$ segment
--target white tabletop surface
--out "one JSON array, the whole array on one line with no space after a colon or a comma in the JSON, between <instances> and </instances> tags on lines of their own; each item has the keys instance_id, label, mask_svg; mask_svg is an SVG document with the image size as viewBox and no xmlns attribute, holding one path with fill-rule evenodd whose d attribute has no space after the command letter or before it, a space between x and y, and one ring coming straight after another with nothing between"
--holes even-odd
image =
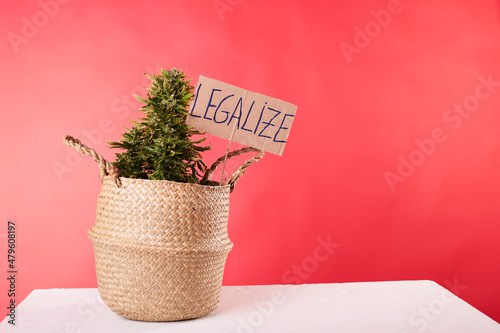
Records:
<instances>
[{"instance_id":1,"label":"white tabletop surface","mask_svg":"<svg viewBox=\"0 0 500 333\"><path fill-rule=\"evenodd\" d=\"M242 333L269 332L277 333L288 332L383 333L475 333L500 333L500 325L434 282L428 281L398 281L394 282L380 282L292 285L242 286L226 286L222 288L220 304L214 312L202 318L187 321L155 323L128 320L113 313L102 301L96 289L62 289L34 290L16 309L16 327L7 323L7 316L0 325L0 331L67 333L103 332L107 333L148 332Z\"/></svg>"}]
</instances>

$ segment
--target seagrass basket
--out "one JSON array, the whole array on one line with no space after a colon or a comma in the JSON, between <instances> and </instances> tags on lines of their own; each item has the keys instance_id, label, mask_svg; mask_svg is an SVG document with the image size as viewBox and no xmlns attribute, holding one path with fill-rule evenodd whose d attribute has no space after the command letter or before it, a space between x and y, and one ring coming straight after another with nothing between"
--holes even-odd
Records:
<instances>
[{"instance_id":1,"label":"seagrass basket","mask_svg":"<svg viewBox=\"0 0 500 333\"><path fill-rule=\"evenodd\" d=\"M229 195L239 177L244 174L247 167L264 156L263 152L253 148L246 148L230 153L216 161L203 177L201 184L212 184L210 178L217 167L227 158L254 151L259 153L246 162L230 176L226 184L218 186L183 183L161 180L133 179L122 177L114 165L76 139L66 135L62 141L79 152L93 157L99 165L102 187L98 197L95 225L87 233L93 244L98 288L101 298L115 313L130 319L145 321L174 321L201 317L214 310L219 302L223 274L226 258L233 245L227 234L229 206Z\"/></svg>"}]
</instances>

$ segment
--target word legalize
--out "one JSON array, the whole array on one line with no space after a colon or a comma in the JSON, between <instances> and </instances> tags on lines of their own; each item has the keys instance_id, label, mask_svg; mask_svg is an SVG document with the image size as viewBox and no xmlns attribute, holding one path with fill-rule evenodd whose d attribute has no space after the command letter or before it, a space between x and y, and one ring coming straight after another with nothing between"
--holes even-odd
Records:
<instances>
[{"instance_id":1,"label":"word legalize","mask_svg":"<svg viewBox=\"0 0 500 333\"><path fill-rule=\"evenodd\" d=\"M200 76L197 84L195 98L191 104L186 124L195 128L200 131L222 138L263 150L281 156L283 152L296 111L298 107L283 101L246 90L226 83Z\"/></svg>"}]
</instances>

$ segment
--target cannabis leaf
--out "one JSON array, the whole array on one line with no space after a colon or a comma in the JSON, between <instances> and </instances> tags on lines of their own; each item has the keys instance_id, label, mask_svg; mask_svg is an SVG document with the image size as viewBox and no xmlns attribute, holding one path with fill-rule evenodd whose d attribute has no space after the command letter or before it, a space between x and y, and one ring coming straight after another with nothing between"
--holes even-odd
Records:
<instances>
[{"instance_id":1,"label":"cannabis leaf","mask_svg":"<svg viewBox=\"0 0 500 333\"><path fill-rule=\"evenodd\" d=\"M123 138L118 142L109 142L111 148L123 149L122 153L117 153L115 164L123 176L131 178L162 180L168 180L180 182L199 183L199 177L204 174L206 167L202 160L201 152L209 150L212 146L198 146L206 140L206 136L193 142L193 136L203 134L185 124L189 104L193 96L193 89L186 77L185 73L174 68L169 71L162 69L159 74L146 75L151 81L150 87L146 89L148 93L145 99L135 95L144 105L139 111L144 111L145 116L137 121L132 121L133 127L122 134Z\"/></svg>"}]
</instances>

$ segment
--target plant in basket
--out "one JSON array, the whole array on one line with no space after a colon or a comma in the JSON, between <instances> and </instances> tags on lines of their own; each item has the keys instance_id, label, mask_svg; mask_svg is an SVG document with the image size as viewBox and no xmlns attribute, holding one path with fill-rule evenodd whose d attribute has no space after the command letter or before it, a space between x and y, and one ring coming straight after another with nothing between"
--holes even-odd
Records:
<instances>
[{"instance_id":1,"label":"plant in basket","mask_svg":"<svg viewBox=\"0 0 500 333\"><path fill-rule=\"evenodd\" d=\"M233 245L226 234L229 209L229 194L237 180L244 173L246 168L263 157L264 152L250 147L231 152L220 158L208 169L202 160L202 153L211 147L201 145L205 138L195 141L193 137L201 133L185 125L188 107L193 95L193 89L183 72L174 69L151 76L151 84L146 98L142 99L145 117L133 122L133 127L124 132L121 141L110 143L111 147L120 149L115 162L108 162L99 154L76 139L69 136L63 138L64 143L85 154L93 157L99 165L102 187L98 197L95 225L87 232L94 248L98 288L103 301L115 312L127 318L148 321L168 321L195 318L205 315L215 309L219 300L224 266L227 256ZM210 180L215 169L227 159L248 152L259 152L235 171L224 184Z\"/></svg>"},{"instance_id":2,"label":"plant in basket","mask_svg":"<svg viewBox=\"0 0 500 333\"><path fill-rule=\"evenodd\" d=\"M196 141L192 141L192 137L201 133L191 128L185 124L189 104L193 96L192 93L193 89L183 72L175 69L169 71L163 70L158 75L148 76L152 81L146 99L136 96L144 105L140 110L145 111L145 117L137 121L133 121L134 127L123 134L121 142L110 142L112 148L122 148L124 152L118 153L115 164L123 176L131 178L138 178L160 180L168 180L180 182L199 183L198 176L202 176L206 170L206 166L203 162L201 152L209 150L210 146L199 146L206 138Z\"/></svg>"}]
</instances>

